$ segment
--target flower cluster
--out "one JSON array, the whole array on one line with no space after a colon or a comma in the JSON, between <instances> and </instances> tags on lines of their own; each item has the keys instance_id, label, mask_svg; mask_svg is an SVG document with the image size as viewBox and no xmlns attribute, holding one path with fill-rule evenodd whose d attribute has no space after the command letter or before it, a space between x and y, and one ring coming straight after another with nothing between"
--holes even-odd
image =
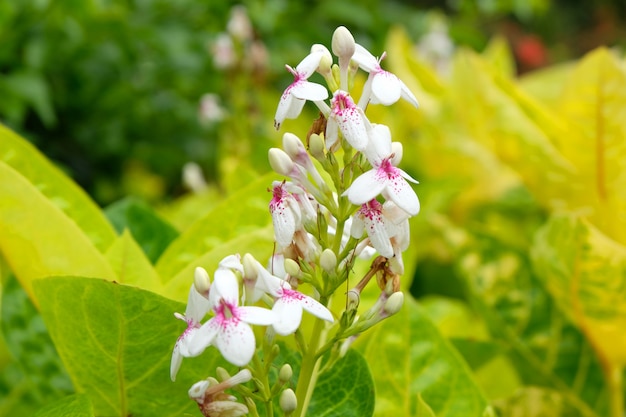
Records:
<instances>
[{"instance_id":1,"label":"flower cluster","mask_svg":"<svg viewBox=\"0 0 626 417\"><path fill-rule=\"evenodd\" d=\"M402 255L409 245L409 218L420 211L420 202L410 183L417 182L399 167L402 157L402 144L392 141L390 129L386 125L372 123L364 113L369 104L391 105L402 98L417 108L418 101L401 80L380 67L385 54L378 59L356 42L346 27L339 27L333 35L332 50L339 62L334 65L331 52L323 45L313 45L311 53L294 68L287 66L294 79L281 96L273 124L278 130L286 119L299 117L307 101L313 102L321 112L304 142L296 134L284 133L281 147L269 149L269 161L273 170L285 178L272 182L269 209L273 224L275 248L266 268L250 254L226 256L217 266L212 283L206 270L198 266L190 289L186 313L174 315L188 325L175 344L171 364L171 379L175 379L183 358L197 356L211 346L216 348L228 362L249 371L244 379L253 381L257 389L253 391L224 380L222 384L200 381L189 392L205 415L239 415L247 409L222 392L224 387L238 389L248 404L257 399L272 408L272 396L282 392L279 403L287 415L304 416L317 376L319 358L331 349L333 353L325 366L331 365L357 335L399 311L403 302L399 276L405 271ZM292 376L289 364L282 365L286 372L270 387L269 369L280 348L274 338L293 335L302 358L295 392L286 386ZM353 273L356 259L374 257L370 269L347 294L344 312L332 313L328 307L334 293ZM366 311L358 313L360 293L374 276L381 291L377 302ZM355 101L349 91L359 68L368 73L359 101ZM304 310L313 316L314 324L306 335L301 327ZM263 343L257 343L251 325L265 326ZM315 73L321 74L329 88L308 80ZM232 414L221 414L216 411L220 406L232 410Z\"/></svg>"}]
</instances>

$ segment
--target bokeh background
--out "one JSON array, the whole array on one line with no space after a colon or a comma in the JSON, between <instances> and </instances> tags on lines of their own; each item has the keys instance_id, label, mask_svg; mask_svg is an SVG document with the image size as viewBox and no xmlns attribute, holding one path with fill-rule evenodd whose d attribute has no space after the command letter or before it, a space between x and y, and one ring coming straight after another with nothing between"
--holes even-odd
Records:
<instances>
[{"instance_id":1,"label":"bokeh background","mask_svg":"<svg viewBox=\"0 0 626 417\"><path fill-rule=\"evenodd\" d=\"M264 155L269 145L276 144L279 136L272 128L273 112L280 93L292 77L284 68L284 64L296 65L312 43L328 43L335 26L346 25L360 42L375 51L383 51L389 28L402 25L415 43L445 57L454 48L465 46L481 51L496 34L509 41L520 74L578 57L599 45L623 47L626 43L626 3L619 0L559 0L339 1L332 0L295 2L280 0L229 2L182 0L174 2L162 0L111 1L103 0L3 0L0 4L0 121L26 137L77 181L103 206L133 194L150 201L169 200L185 192L182 172L186 162L197 162L209 184L221 184L219 162L234 150L252 155L253 166L260 171L269 170Z\"/></svg>"}]
</instances>

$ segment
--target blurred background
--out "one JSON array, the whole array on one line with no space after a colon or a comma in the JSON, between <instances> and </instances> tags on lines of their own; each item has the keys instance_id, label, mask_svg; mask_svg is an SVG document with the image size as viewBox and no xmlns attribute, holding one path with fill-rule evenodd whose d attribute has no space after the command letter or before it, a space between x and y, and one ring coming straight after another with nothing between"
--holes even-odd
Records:
<instances>
[{"instance_id":1,"label":"blurred background","mask_svg":"<svg viewBox=\"0 0 626 417\"><path fill-rule=\"evenodd\" d=\"M510 44L519 74L578 57L599 45L625 47L626 3L620 0L512 0L326 1L249 0L240 2L187 0L87 0L1 0L0 5L0 120L27 138L71 176L102 206L131 194L153 202L171 200L191 187L203 187L203 179L217 187L222 187L221 167L235 151L239 157L249 155L254 170L267 172L266 150L281 137L272 128L273 113L281 91L292 79L283 64L296 65L313 43L328 43L335 26L346 25L360 42L376 53L382 53L390 27L400 25L440 72L445 72L445 58L462 45L480 51L498 34ZM187 186L182 172L188 161L198 164L187 167Z\"/></svg>"}]
</instances>

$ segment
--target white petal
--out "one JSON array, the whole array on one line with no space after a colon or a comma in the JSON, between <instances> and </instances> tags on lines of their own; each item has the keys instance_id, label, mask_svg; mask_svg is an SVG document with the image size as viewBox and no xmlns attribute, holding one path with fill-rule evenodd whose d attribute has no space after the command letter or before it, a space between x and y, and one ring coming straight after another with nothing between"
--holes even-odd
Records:
<instances>
[{"instance_id":1,"label":"white petal","mask_svg":"<svg viewBox=\"0 0 626 417\"><path fill-rule=\"evenodd\" d=\"M257 288L262 291L271 295L271 296L276 298L279 297L283 287L291 288L289 284L285 281L273 275L263 268L259 262L259 266L257 282Z\"/></svg>"},{"instance_id":2,"label":"white petal","mask_svg":"<svg viewBox=\"0 0 626 417\"><path fill-rule=\"evenodd\" d=\"M233 269L231 270L239 271L243 275L243 266L241 260L240 254L233 254L228 256L227 256L220 261L217 268Z\"/></svg>"},{"instance_id":3,"label":"white petal","mask_svg":"<svg viewBox=\"0 0 626 417\"><path fill-rule=\"evenodd\" d=\"M394 202L389 200L383 204L383 214L387 220L389 220L392 224L397 225L401 224L407 220L411 217L406 211L397 206Z\"/></svg>"},{"instance_id":4,"label":"white petal","mask_svg":"<svg viewBox=\"0 0 626 417\"><path fill-rule=\"evenodd\" d=\"M179 370L182 363L183 358L178 349L178 343L174 348L172 355L170 369L170 376L172 381L175 381L178 370Z\"/></svg>"},{"instance_id":5,"label":"white petal","mask_svg":"<svg viewBox=\"0 0 626 417\"><path fill-rule=\"evenodd\" d=\"M200 355L208 346L212 344L218 332L219 328L218 320L214 317L192 333L186 342L185 347L187 355L185 355L181 348L181 353L184 356L192 357Z\"/></svg>"},{"instance_id":6,"label":"white petal","mask_svg":"<svg viewBox=\"0 0 626 417\"><path fill-rule=\"evenodd\" d=\"M324 52L320 50L312 52L308 55L296 66L296 70L299 75L307 78L315 72L319 66L321 60L324 55Z\"/></svg>"},{"instance_id":7,"label":"white petal","mask_svg":"<svg viewBox=\"0 0 626 417\"><path fill-rule=\"evenodd\" d=\"M216 346L220 351L226 360L237 366L244 366L248 364L252 358L256 347L254 334L250 326L244 322L230 319L226 322L216 337Z\"/></svg>"},{"instance_id":8,"label":"white petal","mask_svg":"<svg viewBox=\"0 0 626 417\"><path fill-rule=\"evenodd\" d=\"M275 238L278 244L282 247L286 247L291 244L296 230L296 220L293 211L285 204L284 199L277 204L269 206L272 217Z\"/></svg>"},{"instance_id":9,"label":"white petal","mask_svg":"<svg viewBox=\"0 0 626 417\"><path fill-rule=\"evenodd\" d=\"M390 105L398 101L401 96L402 91L401 87L402 85L399 79L393 74L382 70L376 74L372 82L372 94L376 97L377 101L384 105Z\"/></svg>"},{"instance_id":10,"label":"white petal","mask_svg":"<svg viewBox=\"0 0 626 417\"><path fill-rule=\"evenodd\" d=\"M196 291L195 287L196 286L192 284L189 292L188 301L185 313L185 318L190 319L197 323L201 321L210 309L211 307L208 299Z\"/></svg>"},{"instance_id":11,"label":"white petal","mask_svg":"<svg viewBox=\"0 0 626 417\"><path fill-rule=\"evenodd\" d=\"M352 217L352 222L350 230L350 235L355 238L358 239L362 237L365 229L365 225L363 221L359 215L358 214Z\"/></svg>"},{"instance_id":12,"label":"white petal","mask_svg":"<svg viewBox=\"0 0 626 417\"><path fill-rule=\"evenodd\" d=\"M365 48L361 45L357 43L355 46L355 52L353 56L352 55L352 60L356 62L361 68L367 72L370 72L379 66L377 59Z\"/></svg>"},{"instance_id":13,"label":"white petal","mask_svg":"<svg viewBox=\"0 0 626 417\"><path fill-rule=\"evenodd\" d=\"M289 86L282 95L277 108L274 119L274 123L276 128L278 129L284 120L288 118L291 119L297 118L304 107L305 101L294 97L291 93L292 86Z\"/></svg>"},{"instance_id":14,"label":"white petal","mask_svg":"<svg viewBox=\"0 0 626 417\"><path fill-rule=\"evenodd\" d=\"M368 119L364 115L363 110L355 106L352 108L347 108L342 111L341 115L336 115L337 122L341 131L345 138L352 147L359 151L363 151L367 146L369 139L368 131L370 128Z\"/></svg>"},{"instance_id":15,"label":"white petal","mask_svg":"<svg viewBox=\"0 0 626 417\"><path fill-rule=\"evenodd\" d=\"M418 108L419 106L418 100L416 98L406 85L400 80L399 80L401 84L401 96L415 107Z\"/></svg>"},{"instance_id":16,"label":"white petal","mask_svg":"<svg viewBox=\"0 0 626 417\"><path fill-rule=\"evenodd\" d=\"M412 216L418 214L420 209L420 204L417 196L415 192L406 180L399 176L393 179L389 179L386 186L382 192L382 195L387 199L391 200Z\"/></svg>"},{"instance_id":17,"label":"white petal","mask_svg":"<svg viewBox=\"0 0 626 417\"><path fill-rule=\"evenodd\" d=\"M370 133L370 139L364 152L369 162L374 166L379 165L382 160L389 157L392 152L392 148L391 133L389 129L386 125L378 124L372 124L372 129Z\"/></svg>"},{"instance_id":18,"label":"white petal","mask_svg":"<svg viewBox=\"0 0 626 417\"><path fill-rule=\"evenodd\" d=\"M270 310L265 308L254 306L245 306L237 308L237 313L240 319L245 322L250 324L261 325L265 326L270 325L276 320L275 314Z\"/></svg>"},{"instance_id":19,"label":"white petal","mask_svg":"<svg viewBox=\"0 0 626 417\"><path fill-rule=\"evenodd\" d=\"M234 272L228 269L224 269L218 268L214 274L214 283L211 292L216 291L223 300L232 305L238 305L239 287L238 279Z\"/></svg>"},{"instance_id":20,"label":"white petal","mask_svg":"<svg viewBox=\"0 0 626 417\"><path fill-rule=\"evenodd\" d=\"M304 310L315 316L319 318L330 322L334 321L332 314L328 309L316 300L304 294L300 302Z\"/></svg>"},{"instance_id":21,"label":"white petal","mask_svg":"<svg viewBox=\"0 0 626 417\"><path fill-rule=\"evenodd\" d=\"M373 247L383 256L390 259L393 255L393 250L387 230L381 214L381 215L374 218L369 218L366 216L364 220L367 233Z\"/></svg>"},{"instance_id":22,"label":"white petal","mask_svg":"<svg viewBox=\"0 0 626 417\"><path fill-rule=\"evenodd\" d=\"M344 193L352 204L359 205L365 204L378 196L385 187L386 183L378 178L375 170L370 170L357 177L348 189Z\"/></svg>"},{"instance_id":23,"label":"white petal","mask_svg":"<svg viewBox=\"0 0 626 417\"><path fill-rule=\"evenodd\" d=\"M331 149L335 144L338 140L338 136L339 126L336 120L332 117L327 119L327 124L325 134L326 149Z\"/></svg>"},{"instance_id":24,"label":"white petal","mask_svg":"<svg viewBox=\"0 0 626 417\"><path fill-rule=\"evenodd\" d=\"M328 98L328 90L323 86L319 84L306 81L302 81L293 86L291 93L293 96L299 99L314 101L324 100Z\"/></svg>"},{"instance_id":25,"label":"white petal","mask_svg":"<svg viewBox=\"0 0 626 417\"><path fill-rule=\"evenodd\" d=\"M272 326L279 335L285 336L294 333L300 325L302 316L302 306L297 301L288 299L280 299L275 302L273 310L276 316L276 320Z\"/></svg>"}]
</instances>

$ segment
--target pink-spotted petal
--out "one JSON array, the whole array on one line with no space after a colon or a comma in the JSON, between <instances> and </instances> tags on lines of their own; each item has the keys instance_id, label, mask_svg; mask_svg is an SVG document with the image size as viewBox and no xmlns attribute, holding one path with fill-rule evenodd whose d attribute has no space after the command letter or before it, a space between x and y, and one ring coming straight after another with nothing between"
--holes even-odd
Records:
<instances>
[{"instance_id":1,"label":"pink-spotted petal","mask_svg":"<svg viewBox=\"0 0 626 417\"><path fill-rule=\"evenodd\" d=\"M376 99L376 101L384 105L391 105L399 100L402 92L400 80L393 74L383 70L379 70L374 77L372 84L372 91L373 95Z\"/></svg>"},{"instance_id":2,"label":"pink-spotted petal","mask_svg":"<svg viewBox=\"0 0 626 417\"><path fill-rule=\"evenodd\" d=\"M382 214L378 216L366 216L364 220L367 233L373 247L383 256L390 259L393 255L393 250L388 233L382 218Z\"/></svg>"},{"instance_id":3,"label":"pink-spotted petal","mask_svg":"<svg viewBox=\"0 0 626 417\"><path fill-rule=\"evenodd\" d=\"M244 366L248 364L252 358L256 347L254 333L249 325L242 321L232 319L228 319L222 323L221 330L217 335L215 342L216 346L226 360L236 366Z\"/></svg>"},{"instance_id":4,"label":"pink-spotted petal","mask_svg":"<svg viewBox=\"0 0 626 417\"><path fill-rule=\"evenodd\" d=\"M328 96L328 90L323 86L319 84L306 81L301 81L294 85L291 90L291 94L298 99L314 101L325 100Z\"/></svg>"},{"instance_id":5,"label":"pink-spotted petal","mask_svg":"<svg viewBox=\"0 0 626 417\"><path fill-rule=\"evenodd\" d=\"M245 322L250 324L261 325L267 326L273 324L276 319L274 312L265 308L254 306L246 306L237 308L237 312L239 319Z\"/></svg>"},{"instance_id":6,"label":"pink-spotted petal","mask_svg":"<svg viewBox=\"0 0 626 417\"><path fill-rule=\"evenodd\" d=\"M368 130L372 128L368 126L369 122L365 116L362 109L356 107L344 109L341 114L337 115L337 122L344 137L352 147L359 151L363 151L367 146L369 139L369 135Z\"/></svg>"},{"instance_id":7,"label":"pink-spotted petal","mask_svg":"<svg viewBox=\"0 0 626 417\"><path fill-rule=\"evenodd\" d=\"M357 205L362 205L376 198L382 191L385 188L386 182L380 179L375 170L370 170L357 177L350 187L345 191L343 195L346 195L351 203Z\"/></svg>"},{"instance_id":8,"label":"pink-spotted petal","mask_svg":"<svg viewBox=\"0 0 626 417\"><path fill-rule=\"evenodd\" d=\"M194 285L192 284L189 292L185 315L186 320L192 319L195 323L199 323L205 316L210 309L209 300L202 295L196 290Z\"/></svg>"},{"instance_id":9,"label":"pink-spotted petal","mask_svg":"<svg viewBox=\"0 0 626 417\"><path fill-rule=\"evenodd\" d=\"M276 320L272 326L279 335L285 336L294 333L300 325L302 317L302 307L297 300L289 298L280 298L274 303L273 310L276 316Z\"/></svg>"},{"instance_id":10,"label":"pink-spotted petal","mask_svg":"<svg viewBox=\"0 0 626 417\"><path fill-rule=\"evenodd\" d=\"M418 214L420 209L420 203L415 192L408 182L402 178L403 177L399 175L394 178L390 178L387 183L387 185L382 192L385 199L393 201L398 206L412 216Z\"/></svg>"},{"instance_id":11,"label":"pink-spotted petal","mask_svg":"<svg viewBox=\"0 0 626 417\"><path fill-rule=\"evenodd\" d=\"M316 300L306 295L302 294L301 293L302 297L300 303L303 309L309 313L321 319L326 321L333 322L334 320L331 312L324 306Z\"/></svg>"},{"instance_id":12,"label":"pink-spotted petal","mask_svg":"<svg viewBox=\"0 0 626 417\"><path fill-rule=\"evenodd\" d=\"M274 119L275 127L279 128L282 123L285 119L293 119L298 117L302 110L305 104L305 100L299 99L293 96L290 92L292 87L290 86L282 95L277 108Z\"/></svg>"},{"instance_id":13,"label":"pink-spotted petal","mask_svg":"<svg viewBox=\"0 0 626 417\"><path fill-rule=\"evenodd\" d=\"M278 244L282 247L286 247L291 244L296 230L296 220L294 212L289 208L283 199L270 206L270 211L272 216L275 238Z\"/></svg>"}]
</instances>

